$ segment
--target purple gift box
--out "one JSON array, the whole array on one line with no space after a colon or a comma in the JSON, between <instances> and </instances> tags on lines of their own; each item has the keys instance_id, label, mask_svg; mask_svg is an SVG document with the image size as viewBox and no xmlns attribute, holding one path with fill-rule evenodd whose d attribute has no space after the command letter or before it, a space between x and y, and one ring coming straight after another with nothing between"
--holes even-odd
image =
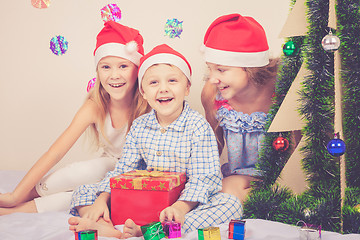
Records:
<instances>
[{"instance_id":1,"label":"purple gift box","mask_svg":"<svg viewBox=\"0 0 360 240\"><path fill-rule=\"evenodd\" d=\"M180 238L181 236L181 224L173 221L165 221L163 224L163 229L165 233L165 235L169 238Z\"/></svg>"}]
</instances>

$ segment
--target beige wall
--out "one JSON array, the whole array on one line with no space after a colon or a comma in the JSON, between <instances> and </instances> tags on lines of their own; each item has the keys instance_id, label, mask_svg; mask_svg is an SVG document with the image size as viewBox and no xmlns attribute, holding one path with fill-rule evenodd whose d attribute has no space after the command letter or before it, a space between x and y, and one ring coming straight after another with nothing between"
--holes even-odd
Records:
<instances>
[{"instance_id":1,"label":"beige wall","mask_svg":"<svg viewBox=\"0 0 360 240\"><path fill-rule=\"evenodd\" d=\"M95 45L95 36L104 24L100 16L100 9L108 3L116 3L122 11L121 23L139 29L144 37L146 52L156 45L162 43L167 43L185 55L192 65L193 75L191 93L188 99L193 108L203 113L200 98L205 66L199 51L206 28L218 16L234 12L252 16L263 25L267 33L272 56L280 56L283 40L277 37L289 12L289 0L193 0L171 1L160 0L116 1L94 0L52 0L50 8L41 10L33 7L30 0L25 1L2 1L0 19L0 53L1 58L0 71L0 108L1 112L0 123L0 169L11 169L28 170L49 147L68 125L85 98L87 82L95 75L92 53ZM81 139L66 156L59 166L72 161L84 160L93 156L87 150ZM49 49L50 39L56 35L63 35L69 42L69 51L64 56L56 56ZM164 34L165 20L173 18L183 21L183 32L180 38L171 39Z\"/></svg>"}]
</instances>

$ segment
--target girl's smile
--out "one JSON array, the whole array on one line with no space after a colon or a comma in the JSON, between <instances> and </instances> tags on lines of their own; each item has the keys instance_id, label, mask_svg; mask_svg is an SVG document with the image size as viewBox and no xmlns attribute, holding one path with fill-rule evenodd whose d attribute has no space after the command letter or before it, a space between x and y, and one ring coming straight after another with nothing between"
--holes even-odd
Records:
<instances>
[{"instance_id":1,"label":"girl's smile","mask_svg":"<svg viewBox=\"0 0 360 240\"><path fill-rule=\"evenodd\" d=\"M226 89L230 86L224 86L222 87L218 86L218 89L221 91Z\"/></svg>"},{"instance_id":2,"label":"girl's smile","mask_svg":"<svg viewBox=\"0 0 360 240\"><path fill-rule=\"evenodd\" d=\"M110 86L114 88L119 88L125 85L127 83L109 83Z\"/></svg>"}]
</instances>

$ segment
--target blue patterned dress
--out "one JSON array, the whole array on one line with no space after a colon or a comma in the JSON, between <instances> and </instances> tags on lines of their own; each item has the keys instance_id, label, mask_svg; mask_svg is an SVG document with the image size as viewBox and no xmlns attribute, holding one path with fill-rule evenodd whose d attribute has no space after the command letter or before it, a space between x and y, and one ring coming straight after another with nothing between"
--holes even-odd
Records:
<instances>
[{"instance_id":1,"label":"blue patterned dress","mask_svg":"<svg viewBox=\"0 0 360 240\"><path fill-rule=\"evenodd\" d=\"M219 122L219 126L221 126L223 130L224 136L228 149L228 163L223 164L221 168L224 177L234 174L253 176L259 176L260 174L258 170L256 170L255 165L257 163L261 146L261 142L263 141L265 133L265 124L268 117L266 113L262 112L254 112L250 114L235 111L219 94L215 101L217 112L216 117Z\"/></svg>"}]
</instances>

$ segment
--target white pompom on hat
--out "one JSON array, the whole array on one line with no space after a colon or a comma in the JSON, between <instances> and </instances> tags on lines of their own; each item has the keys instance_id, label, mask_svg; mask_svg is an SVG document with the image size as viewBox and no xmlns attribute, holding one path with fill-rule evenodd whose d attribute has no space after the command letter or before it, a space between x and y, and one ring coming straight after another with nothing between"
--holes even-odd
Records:
<instances>
[{"instance_id":1,"label":"white pompom on hat","mask_svg":"<svg viewBox=\"0 0 360 240\"><path fill-rule=\"evenodd\" d=\"M242 16L239 14L229 14L217 18L208 28L204 38L204 47L203 49L205 61L208 62L221 65L239 67L261 67L267 65L269 62L269 48L265 32L263 28L256 20L251 17L246 16Z\"/></svg>"},{"instance_id":2,"label":"white pompom on hat","mask_svg":"<svg viewBox=\"0 0 360 240\"><path fill-rule=\"evenodd\" d=\"M140 64L138 72L138 76L139 88L141 88L141 82L144 75L147 69L156 64L170 64L175 66L179 68L184 74L188 78L189 82L191 77L192 72L191 67L189 63L184 56L167 45L163 44L155 47L148 53L140 59Z\"/></svg>"},{"instance_id":3,"label":"white pompom on hat","mask_svg":"<svg viewBox=\"0 0 360 240\"><path fill-rule=\"evenodd\" d=\"M94 51L95 61L95 66L97 66L99 61L103 58L109 56L114 56L123 58L128 60L132 62L138 66L140 62L140 58L144 55L143 38L140 34L138 30L128 27L114 21L106 21L102 30L101 30L97 36L97 40L96 47Z\"/></svg>"}]
</instances>

